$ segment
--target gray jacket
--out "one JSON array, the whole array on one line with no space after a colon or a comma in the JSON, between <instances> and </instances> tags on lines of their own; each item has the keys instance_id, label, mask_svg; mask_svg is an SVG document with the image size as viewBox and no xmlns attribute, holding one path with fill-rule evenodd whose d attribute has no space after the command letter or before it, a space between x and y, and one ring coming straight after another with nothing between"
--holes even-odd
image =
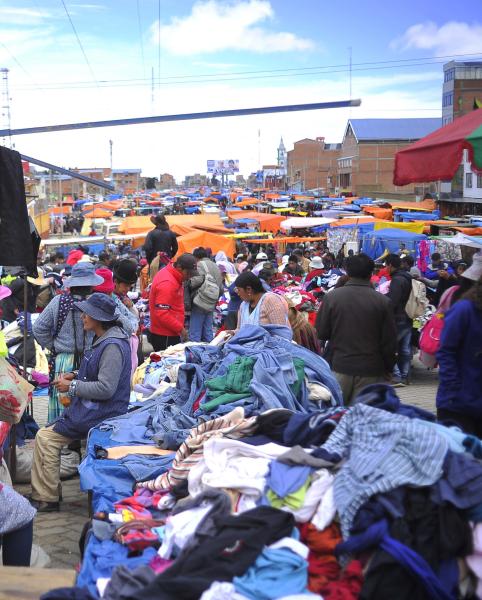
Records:
<instances>
[{"instance_id":1,"label":"gray jacket","mask_svg":"<svg viewBox=\"0 0 482 600\"><path fill-rule=\"evenodd\" d=\"M33 333L36 340L43 348L54 349L56 353L66 353L73 354L76 348L74 338L74 318L75 320L75 330L77 342L77 349L81 355L83 350L90 347L92 342L93 336L93 332L84 332L80 311L74 309L69 312L58 334L54 339L54 335L57 328L59 313L60 295L54 297L39 316L33 325Z\"/></svg>"}]
</instances>

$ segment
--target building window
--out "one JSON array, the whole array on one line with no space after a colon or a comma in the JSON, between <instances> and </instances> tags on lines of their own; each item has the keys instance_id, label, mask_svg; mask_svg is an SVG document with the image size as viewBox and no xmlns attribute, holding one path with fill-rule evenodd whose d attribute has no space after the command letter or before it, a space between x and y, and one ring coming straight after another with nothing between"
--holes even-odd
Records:
<instances>
[{"instance_id":1,"label":"building window","mask_svg":"<svg viewBox=\"0 0 482 600\"><path fill-rule=\"evenodd\" d=\"M446 116L448 117L443 117L442 125L444 126L450 124L452 121L452 117L450 116Z\"/></svg>"},{"instance_id":2,"label":"building window","mask_svg":"<svg viewBox=\"0 0 482 600\"><path fill-rule=\"evenodd\" d=\"M453 98L454 96L453 92L448 92L443 94L442 102L442 106L445 107L452 106L453 104Z\"/></svg>"},{"instance_id":3,"label":"building window","mask_svg":"<svg viewBox=\"0 0 482 600\"><path fill-rule=\"evenodd\" d=\"M472 188L472 173L466 173L465 178L466 176L466 182L465 180L466 186L466 188Z\"/></svg>"},{"instance_id":4,"label":"building window","mask_svg":"<svg viewBox=\"0 0 482 600\"><path fill-rule=\"evenodd\" d=\"M453 80L455 76L455 68L452 68L444 72L444 82L447 82Z\"/></svg>"},{"instance_id":5,"label":"building window","mask_svg":"<svg viewBox=\"0 0 482 600\"><path fill-rule=\"evenodd\" d=\"M477 174L477 188L482 189L482 174Z\"/></svg>"}]
</instances>

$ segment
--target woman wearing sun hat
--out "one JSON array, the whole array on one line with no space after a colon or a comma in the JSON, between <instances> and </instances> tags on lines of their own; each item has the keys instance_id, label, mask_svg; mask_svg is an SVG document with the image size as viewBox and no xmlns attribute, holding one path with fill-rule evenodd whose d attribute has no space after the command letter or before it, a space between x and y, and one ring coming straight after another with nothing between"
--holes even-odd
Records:
<instances>
[{"instance_id":1,"label":"woman wearing sun hat","mask_svg":"<svg viewBox=\"0 0 482 600\"><path fill-rule=\"evenodd\" d=\"M50 358L49 362L51 382L62 374L78 368L82 354L85 348L89 347L92 339L92 334L84 331L79 311L75 307L75 302L83 300L92 293L92 287L103 283L103 278L95 274L94 264L83 262L73 265L71 276L65 280L64 285L66 292L54 297L37 319L33 325L33 334L39 345L50 350ZM64 409L58 398L58 391L51 385L49 396L48 418L49 422L58 417Z\"/></svg>"},{"instance_id":2,"label":"woman wearing sun hat","mask_svg":"<svg viewBox=\"0 0 482 600\"><path fill-rule=\"evenodd\" d=\"M59 510L59 468L61 448L75 440L85 438L89 430L106 419L124 414L127 410L130 394L130 372L131 360L129 343L127 335L118 323L119 314L114 300L105 294L95 293L87 299L73 304L81 316L84 331L94 336L91 348L85 351L78 373L65 373L54 381L55 389L66 398L65 402L67 406L62 414L53 422L38 431L36 438L32 470L32 504L41 512L49 512Z\"/></svg>"}]
</instances>

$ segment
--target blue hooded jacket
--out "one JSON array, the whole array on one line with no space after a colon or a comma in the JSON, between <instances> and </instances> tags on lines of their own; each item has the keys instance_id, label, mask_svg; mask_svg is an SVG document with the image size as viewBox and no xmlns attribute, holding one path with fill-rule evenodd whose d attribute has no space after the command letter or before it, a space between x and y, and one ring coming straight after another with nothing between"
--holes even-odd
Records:
<instances>
[{"instance_id":1,"label":"blue hooded jacket","mask_svg":"<svg viewBox=\"0 0 482 600\"><path fill-rule=\"evenodd\" d=\"M445 316L440 348L436 355L439 363L439 385L436 402L437 408L453 411L477 418L482 418L482 313L471 300L464 299L456 303Z\"/></svg>"}]
</instances>

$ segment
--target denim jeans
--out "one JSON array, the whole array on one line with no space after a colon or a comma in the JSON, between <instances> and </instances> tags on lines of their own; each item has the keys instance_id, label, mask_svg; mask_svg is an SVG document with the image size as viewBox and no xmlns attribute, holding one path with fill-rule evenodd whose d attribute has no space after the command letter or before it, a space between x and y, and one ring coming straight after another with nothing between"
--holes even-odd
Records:
<instances>
[{"instance_id":1,"label":"denim jeans","mask_svg":"<svg viewBox=\"0 0 482 600\"><path fill-rule=\"evenodd\" d=\"M409 376L412 357L411 339L412 337L412 324L411 321L407 323L397 323L397 342L398 346L397 353L397 363L394 368L393 375L405 379Z\"/></svg>"},{"instance_id":2,"label":"denim jeans","mask_svg":"<svg viewBox=\"0 0 482 600\"><path fill-rule=\"evenodd\" d=\"M206 313L193 306L190 318L189 331L189 340L196 342L210 342L213 338L213 312Z\"/></svg>"}]
</instances>

